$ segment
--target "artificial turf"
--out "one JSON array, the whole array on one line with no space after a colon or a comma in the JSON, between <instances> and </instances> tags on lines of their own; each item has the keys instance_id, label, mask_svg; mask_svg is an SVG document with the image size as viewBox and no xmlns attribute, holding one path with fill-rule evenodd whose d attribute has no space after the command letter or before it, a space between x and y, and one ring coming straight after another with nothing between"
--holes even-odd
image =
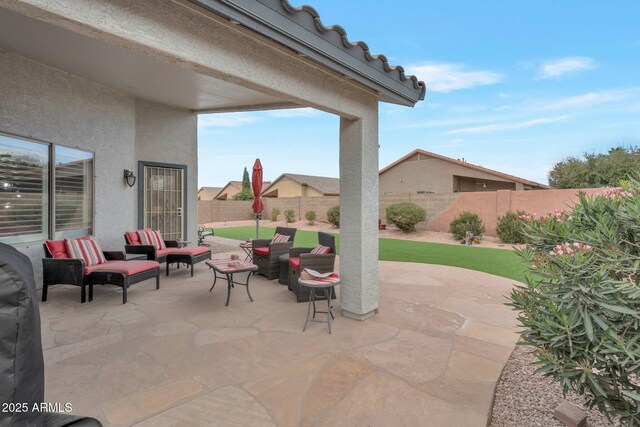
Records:
<instances>
[{"instance_id":1,"label":"artificial turf","mask_svg":"<svg viewBox=\"0 0 640 427\"><path fill-rule=\"evenodd\" d=\"M474 246L456 245L395 239L379 238L379 259L383 261L395 261L447 265L480 271L524 282L524 266L513 250L486 248ZM243 240L255 237L255 226L242 226L234 227L215 228L215 235L232 239ZM298 230L293 245L303 247L312 247L317 245L317 232L312 231ZM272 227L260 226L260 238L271 238L276 230ZM339 246L339 234L336 234L336 242Z\"/></svg>"}]
</instances>

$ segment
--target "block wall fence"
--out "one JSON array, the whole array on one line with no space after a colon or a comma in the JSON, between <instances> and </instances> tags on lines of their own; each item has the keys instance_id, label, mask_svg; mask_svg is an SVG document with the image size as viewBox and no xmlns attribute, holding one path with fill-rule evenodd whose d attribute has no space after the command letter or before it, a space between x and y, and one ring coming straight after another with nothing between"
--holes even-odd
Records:
<instances>
[{"instance_id":1,"label":"block wall fence","mask_svg":"<svg viewBox=\"0 0 640 427\"><path fill-rule=\"evenodd\" d=\"M589 195L598 194L602 189L568 189L564 190L544 190L520 191L504 190L485 192L451 193L418 195L404 194L380 196L379 218L386 224L385 211L389 205L401 202L414 202L424 208L427 214L425 222L418 225L418 230L448 232L450 221L462 211L471 211L479 214L485 224L488 235L495 235L498 217L509 211L521 210L542 215L553 212L557 209L569 209L577 202L579 190ZM316 197L265 198L265 207L263 218L269 220L272 208L280 209L279 219L283 219L285 210L292 209L299 221L304 221L304 214L311 210L316 211L317 221L327 222L326 214L328 209L339 204L339 196ZM251 201L216 200L198 201L198 224L229 221L248 220L253 219Z\"/></svg>"}]
</instances>

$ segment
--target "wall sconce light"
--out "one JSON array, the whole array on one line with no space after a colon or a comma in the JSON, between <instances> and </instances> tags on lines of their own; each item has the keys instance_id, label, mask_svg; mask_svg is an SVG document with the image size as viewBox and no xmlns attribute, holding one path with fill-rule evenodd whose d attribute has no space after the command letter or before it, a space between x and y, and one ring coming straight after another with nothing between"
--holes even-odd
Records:
<instances>
[{"instance_id":1,"label":"wall sconce light","mask_svg":"<svg viewBox=\"0 0 640 427\"><path fill-rule=\"evenodd\" d=\"M484 181L482 187L485 188L487 188L487 183L485 182Z\"/></svg>"},{"instance_id":2,"label":"wall sconce light","mask_svg":"<svg viewBox=\"0 0 640 427\"><path fill-rule=\"evenodd\" d=\"M126 183L129 187L133 187L135 185L136 181L136 177L132 171L124 169L124 179Z\"/></svg>"}]
</instances>

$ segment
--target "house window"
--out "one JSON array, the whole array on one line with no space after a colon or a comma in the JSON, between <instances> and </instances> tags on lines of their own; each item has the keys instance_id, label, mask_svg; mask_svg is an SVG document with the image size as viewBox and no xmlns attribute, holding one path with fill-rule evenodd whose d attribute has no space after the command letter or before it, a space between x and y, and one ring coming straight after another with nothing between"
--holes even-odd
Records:
<instances>
[{"instance_id":1,"label":"house window","mask_svg":"<svg viewBox=\"0 0 640 427\"><path fill-rule=\"evenodd\" d=\"M93 193L94 157L93 153L50 144L45 144L8 135L0 134L0 242L11 244L54 238L74 237L93 233Z\"/></svg>"},{"instance_id":2,"label":"house window","mask_svg":"<svg viewBox=\"0 0 640 427\"><path fill-rule=\"evenodd\" d=\"M54 172L55 178L55 238L76 237L93 233L93 153L59 146L55 146L55 168Z\"/></svg>"},{"instance_id":3,"label":"house window","mask_svg":"<svg viewBox=\"0 0 640 427\"><path fill-rule=\"evenodd\" d=\"M49 233L48 220L49 198L49 145L42 144L0 134L0 242L7 243L18 243L45 239Z\"/></svg>"}]
</instances>

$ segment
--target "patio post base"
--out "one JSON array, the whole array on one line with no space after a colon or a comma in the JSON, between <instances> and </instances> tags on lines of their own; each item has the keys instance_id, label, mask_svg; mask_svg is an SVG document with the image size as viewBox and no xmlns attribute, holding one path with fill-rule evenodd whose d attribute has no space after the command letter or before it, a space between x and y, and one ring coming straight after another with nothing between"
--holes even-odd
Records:
<instances>
[{"instance_id":1,"label":"patio post base","mask_svg":"<svg viewBox=\"0 0 640 427\"><path fill-rule=\"evenodd\" d=\"M353 313L349 311L343 309L342 312L343 316L344 316L351 319L362 321L372 317L378 313L378 309L377 308L375 309L370 311L366 313L362 314Z\"/></svg>"}]
</instances>

